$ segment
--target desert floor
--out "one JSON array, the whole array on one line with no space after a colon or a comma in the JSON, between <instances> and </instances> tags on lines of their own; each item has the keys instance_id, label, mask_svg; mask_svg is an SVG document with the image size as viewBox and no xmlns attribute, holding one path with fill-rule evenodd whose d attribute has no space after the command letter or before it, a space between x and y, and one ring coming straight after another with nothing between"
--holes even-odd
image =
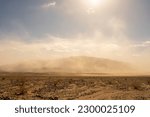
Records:
<instances>
[{"instance_id":1,"label":"desert floor","mask_svg":"<svg viewBox=\"0 0 150 117\"><path fill-rule=\"evenodd\" d=\"M19 99L28 100L65 100L63 99L70 100L121 100L125 100L129 99L134 100L150 100L150 76L81 76L83 75L79 76L78 75L74 76L68 76L70 75L62 76L63 75L57 76L48 74L26 73L0 73L0 99L3 100L21 100Z\"/></svg>"}]
</instances>

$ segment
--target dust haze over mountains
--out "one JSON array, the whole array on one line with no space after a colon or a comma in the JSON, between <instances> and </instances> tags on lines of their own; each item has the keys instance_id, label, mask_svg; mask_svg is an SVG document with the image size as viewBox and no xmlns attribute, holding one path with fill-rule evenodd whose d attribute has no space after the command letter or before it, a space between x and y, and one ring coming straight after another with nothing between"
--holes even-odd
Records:
<instances>
[{"instance_id":1,"label":"dust haze over mountains","mask_svg":"<svg viewBox=\"0 0 150 117\"><path fill-rule=\"evenodd\" d=\"M132 69L131 66L126 63L116 61L112 60L99 58L83 56L75 56L77 57L72 57L57 59L53 59L45 61L33 61L15 64L13 65L7 65L2 67L1 70L7 71L24 72L53 72L70 73L121 73L132 72L130 71L134 69Z\"/></svg>"},{"instance_id":2,"label":"dust haze over mountains","mask_svg":"<svg viewBox=\"0 0 150 117\"><path fill-rule=\"evenodd\" d=\"M68 72L72 71L77 72L115 72L113 73L122 72L127 72L138 71L146 73L150 72L150 28L149 21L150 17L149 12L149 1L131 0L122 1L118 0L103 0L107 2L91 6L91 2L87 2L87 0L78 0L74 1L70 0L65 0L52 2L45 0L23 1L15 0L13 1L4 1L1 3L0 12L1 16L0 19L0 67L1 71L16 71L47 72L51 71ZM69 57L73 56L73 58Z\"/></svg>"},{"instance_id":3,"label":"dust haze over mountains","mask_svg":"<svg viewBox=\"0 0 150 117\"><path fill-rule=\"evenodd\" d=\"M149 57L149 42L135 43L130 41L121 34L120 37L116 36L110 38L98 32L94 35L80 35L71 39L67 38L62 38L50 36L46 38L42 39L35 39L37 40L27 42L23 41L21 37L13 36L9 36L1 39L0 48L0 55L1 59L0 64L0 70L3 71L27 72L59 72L90 73L119 73L144 72L148 73L150 68Z\"/></svg>"}]
</instances>

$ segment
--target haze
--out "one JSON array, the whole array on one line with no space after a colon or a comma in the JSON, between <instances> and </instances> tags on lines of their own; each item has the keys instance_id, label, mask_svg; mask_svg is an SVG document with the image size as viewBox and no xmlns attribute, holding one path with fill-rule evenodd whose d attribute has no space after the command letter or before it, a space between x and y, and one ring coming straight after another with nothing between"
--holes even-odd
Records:
<instances>
[{"instance_id":1,"label":"haze","mask_svg":"<svg viewBox=\"0 0 150 117\"><path fill-rule=\"evenodd\" d=\"M0 60L0 65L3 66L4 65L15 64L26 61L34 61L41 60L43 61L58 58L64 58L72 56L84 56L102 58L106 58L112 60L121 61L126 62L143 71L150 72L150 22L150 15L149 13L150 9L149 5L150 1L146 0L124 0L126 1L118 0L113 0L99 1L92 2L88 0L60 0L27 0L23 1L17 0L13 0L9 1L5 0L0 0Z\"/></svg>"}]
</instances>

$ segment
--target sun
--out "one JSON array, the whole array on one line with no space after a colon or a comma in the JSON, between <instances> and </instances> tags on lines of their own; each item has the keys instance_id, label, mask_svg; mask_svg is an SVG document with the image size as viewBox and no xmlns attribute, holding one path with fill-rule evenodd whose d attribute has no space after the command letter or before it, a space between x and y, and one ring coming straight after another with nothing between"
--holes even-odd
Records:
<instances>
[{"instance_id":1,"label":"sun","mask_svg":"<svg viewBox=\"0 0 150 117\"><path fill-rule=\"evenodd\" d=\"M97 6L100 2L102 0L88 0L87 3L88 1L89 5L93 6Z\"/></svg>"},{"instance_id":2,"label":"sun","mask_svg":"<svg viewBox=\"0 0 150 117\"><path fill-rule=\"evenodd\" d=\"M87 4L92 7L96 7L103 3L104 0L87 0Z\"/></svg>"},{"instance_id":3,"label":"sun","mask_svg":"<svg viewBox=\"0 0 150 117\"><path fill-rule=\"evenodd\" d=\"M105 5L106 5L106 3L110 0L81 0L83 5L85 5L87 8L94 9L102 7Z\"/></svg>"}]
</instances>

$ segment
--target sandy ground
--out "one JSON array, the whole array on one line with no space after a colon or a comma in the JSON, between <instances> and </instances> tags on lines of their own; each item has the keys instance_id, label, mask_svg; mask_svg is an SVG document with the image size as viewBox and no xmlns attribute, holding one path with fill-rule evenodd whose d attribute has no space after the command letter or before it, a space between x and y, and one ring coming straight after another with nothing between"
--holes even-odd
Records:
<instances>
[{"instance_id":1,"label":"sandy ground","mask_svg":"<svg viewBox=\"0 0 150 117\"><path fill-rule=\"evenodd\" d=\"M22 73L0 73L0 99L3 100L21 100L19 99L28 100L65 100L63 99L72 100L125 100L129 99L134 100L150 100L150 76L76 76L54 76L47 74L42 74Z\"/></svg>"}]
</instances>

